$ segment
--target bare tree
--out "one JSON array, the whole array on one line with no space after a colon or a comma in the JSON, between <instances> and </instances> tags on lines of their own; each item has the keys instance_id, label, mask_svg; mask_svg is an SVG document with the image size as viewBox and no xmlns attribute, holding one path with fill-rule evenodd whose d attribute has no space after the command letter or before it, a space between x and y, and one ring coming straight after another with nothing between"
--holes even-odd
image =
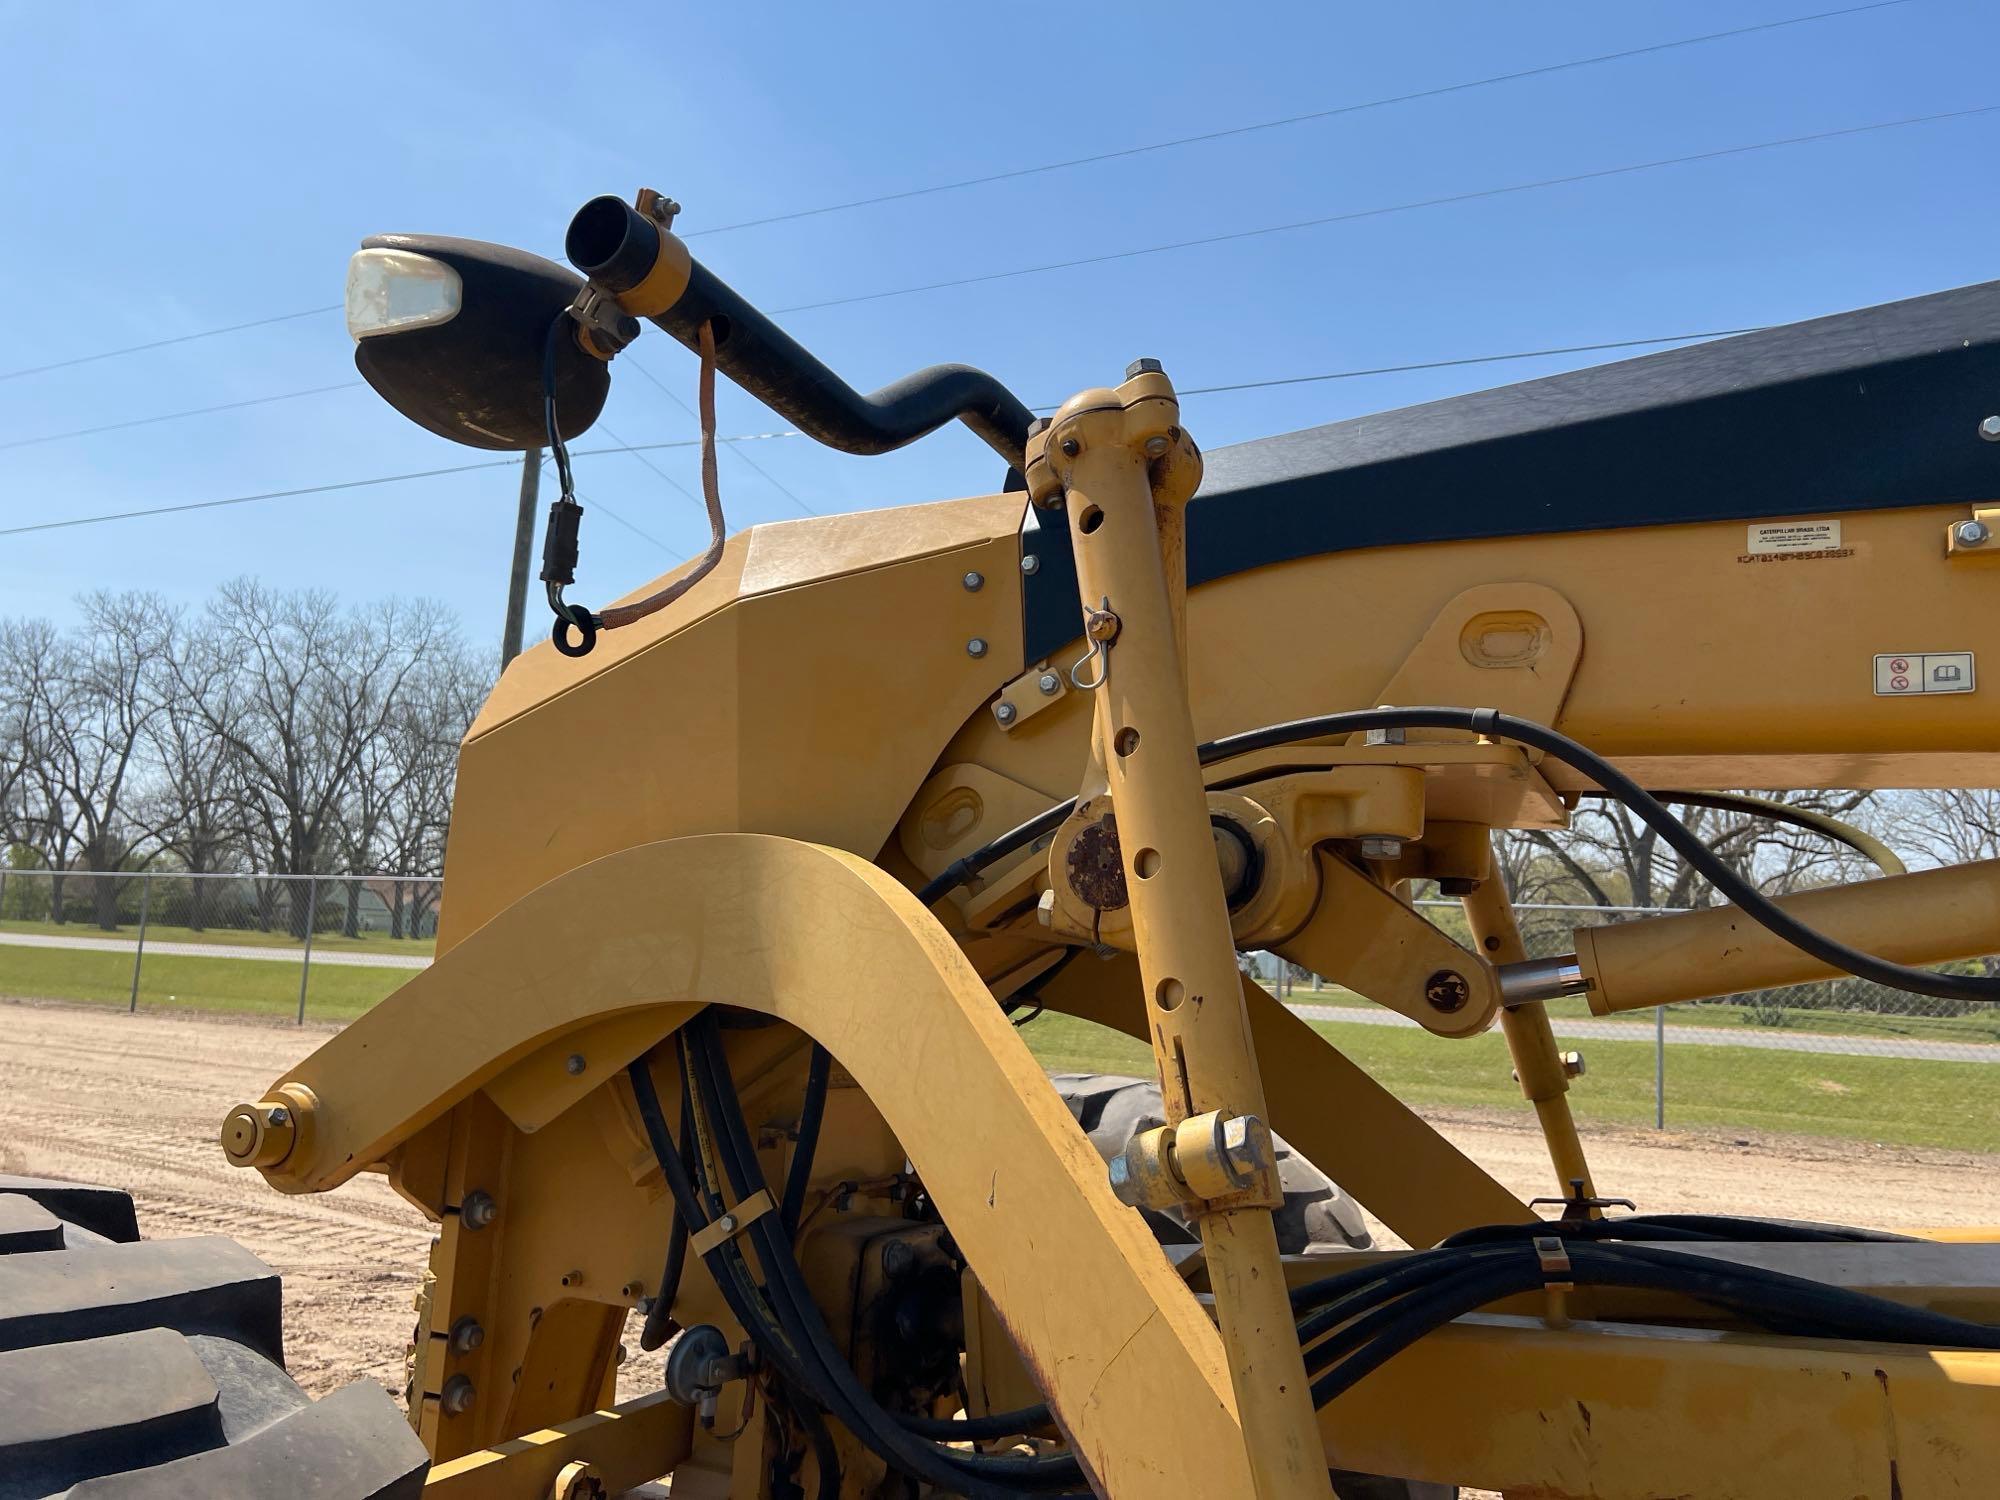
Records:
<instances>
[{"instance_id":1,"label":"bare tree","mask_svg":"<svg viewBox=\"0 0 2000 1500\"><path fill-rule=\"evenodd\" d=\"M1697 907L1713 901L1706 881L1652 828L1621 804L1606 799L1588 801L1577 810L1569 831L1534 830L1508 835L1504 862L1516 900L1543 899L1602 906ZM1794 890L1852 873L1857 859L1851 851L1820 834L1749 811L1679 806L1675 811L1704 847L1739 874L1773 893ZM1756 794L1810 811L1851 819L1868 804L1871 793L1850 790Z\"/></svg>"},{"instance_id":2,"label":"bare tree","mask_svg":"<svg viewBox=\"0 0 2000 1500\"><path fill-rule=\"evenodd\" d=\"M127 796L134 785L148 726L160 707L158 668L167 653L169 612L157 596L137 593L111 594L98 591L80 600L84 617L81 638L67 660L72 675L61 720L51 726L50 740L75 815L78 861L93 872L94 918L101 930L114 930L118 923L118 896L124 883L117 875L133 852Z\"/></svg>"},{"instance_id":3,"label":"bare tree","mask_svg":"<svg viewBox=\"0 0 2000 1500\"><path fill-rule=\"evenodd\" d=\"M216 679L232 671L235 664L177 615L171 620L168 651L159 664L161 709L147 725L153 776L143 795L140 813L162 850L192 877L185 925L198 932L209 925L214 881L208 878L229 868L241 847L242 759L227 736L214 732L205 705L226 706L229 700ZM192 694L179 688L189 679L197 685Z\"/></svg>"},{"instance_id":4,"label":"bare tree","mask_svg":"<svg viewBox=\"0 0 2000 1500\"><path fill-rule=\"evenodd\" d=\"M459 747L490 685L490 679L469 653L454 642L449 649L435 650L423 666L402 711L391 721L390 736L399 773L390 794L383 800L378 833L385 872L401 876L441 876ZM391 930L394 937L416 936L436 899L436 888L397 881L391 889Z\"/></svg>"},{"instance_id":5,"label":"bare tree","mask_svg":"<svg viewBox=\"0 0 2000 1500\"><path fill-rule=\"evenodd\" d=\"M338 851L340 813L371 743L385 731L410 677L446 628L436 605L390 601L367 612L341 612L332 596L318 591L279 595L245 578L224 586L206 614L205 649L234 662L234 670L210 675L181 670L176 685L198 705L210 733L241 757L240 807L259 862L276 873L306 877L326 872ZM312 917L304 900L290 901L292 932L302 938Z\"/></svg>"},{"instance_id":6,"label":"bare tree","mask_svg":"<svg viewBox=\"0 0 2000 1500\"><path fill-rule=\"evenodd\" d=\"M22 764L14 782L13 838L33 851L42 866L52 872L49 886L52 916L59 925L66 920L65 879L76 842L78 820L69 792L70 777L65 774L61 726L67 716L77 675L73 647L45 620L9 621L0 634L0 657L5 657L10 717Z\"/></svg>"}]
</instances>

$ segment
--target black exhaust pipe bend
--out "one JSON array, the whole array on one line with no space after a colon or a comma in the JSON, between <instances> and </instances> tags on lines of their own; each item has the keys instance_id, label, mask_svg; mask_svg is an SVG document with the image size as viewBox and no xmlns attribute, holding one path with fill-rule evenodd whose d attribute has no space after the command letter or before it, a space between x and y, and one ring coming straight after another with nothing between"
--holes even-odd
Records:
<instances>
[{"instance_id":1,"label":"black exhaust pipe bend","mask_svg":"<svg viewBox=\"0 0 2000 1500\"><path fill-rule=\"evenodd\" d=\"M690 257L679 241L617 197L603 196L591 200L575 216L566 235L566 255L587 278L622 298L646 281L665 254L687 265L686 287L664 310L648 313L652 322L692 350L704 320L714 324L717 367L743 388L814 438L834 448L857 454L879 454L904 446L956 418L962 421L1017 470L1021 468L1032 414L1002 383L982 370L960 364L932 365L866 395L854 390L734 290Z\"/></svg>"}]
</instances>

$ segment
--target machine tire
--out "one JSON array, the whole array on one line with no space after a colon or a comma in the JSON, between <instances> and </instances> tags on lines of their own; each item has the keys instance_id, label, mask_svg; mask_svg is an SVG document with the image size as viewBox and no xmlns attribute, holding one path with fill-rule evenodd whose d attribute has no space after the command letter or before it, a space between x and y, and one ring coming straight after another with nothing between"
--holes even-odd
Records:
<instances>
[{"instance_id":1,"label":"machine tire","mask_svg":"<svg viewBox=\"0 0 2000 1500\"><path fill-rule=\"evenodd\" d=\"M1460 1493L1458 1486L1338 1471L1334 1471L1332 1477L1336 1500L1456 1500Z\"/></svg>"},{"instance_id":2,"label":"machine tire","mask_svg":"<svg viewBox=\"0 0 2000 1500\"><path fill-rule=\"evenodd\" d=\"M1359 1206L1326 1176L1280 1138L1275 1140L1285 1203L1275 1214L1280 1252L1288 1254L1323 1253L1368 1249L1373 1243ZM1156 1081L1128 1076L1080 1073L1051 1075L1057 1091L1107 1163L1122 1152L1133 1135L1165 1123L1160 1091ZM1149 1210L1145 1213L1160 1238L1181 1241L1191 1238L1184 1216L1177 1209L1156 1213Z\"/></svg>"},{"instance_id":3,"label":"machine tire","mask_svg":"<svg viewBox=\"0 0 2000 1500\"><path fill-rule=\"evenodd\" d=\"M129 1193L79 1184L0 1175L0 1500L179 1500L249 1500L281 1494L308 1500L417 1500L429 1457L395 1403L378 1384L362 1378L315 1402L283 1370L280 1278L253 1255L223 1236L141 1241Z\"/></svg>"}]
</instances>

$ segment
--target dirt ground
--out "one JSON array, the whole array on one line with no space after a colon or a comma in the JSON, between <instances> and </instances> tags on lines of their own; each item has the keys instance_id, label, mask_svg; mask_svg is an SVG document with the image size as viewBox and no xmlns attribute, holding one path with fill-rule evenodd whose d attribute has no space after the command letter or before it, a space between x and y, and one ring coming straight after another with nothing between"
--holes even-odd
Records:
<instances>
[{"instance_id":1,"label":"dirt ground","mask_svg":"<svg viewBox=\"0 0 2000 1500\"><path fill-rule=\"evenodd\" d=\"M317 1395L364 1374L399 1392L414 1295L431 1237L428 1226L377 1177L364 1177L328 1196L286 1197L267 1189L256 1174L229 1168L214 1141L224 1110L250 1097L329 1034L320 1029L0 1002L0 1172L98 1181L130 1188L146 1235L230 1234L284 1275L289 1364L295 1377ZM2000 1158L1767 1135L1596 1131L1588 1142L1601 1189L1634 1198L1647 1211L1712 1211L1859 1222L1885 1226L2000 1224ZM1548 1191L1546 1158L1528 1120L1468 1113L1437 1115L1438 1122L1468 1153L1523 1196ZM657 1369L634 1365L627 1385L656 1388Z\"/></svg>"}]
</instances>

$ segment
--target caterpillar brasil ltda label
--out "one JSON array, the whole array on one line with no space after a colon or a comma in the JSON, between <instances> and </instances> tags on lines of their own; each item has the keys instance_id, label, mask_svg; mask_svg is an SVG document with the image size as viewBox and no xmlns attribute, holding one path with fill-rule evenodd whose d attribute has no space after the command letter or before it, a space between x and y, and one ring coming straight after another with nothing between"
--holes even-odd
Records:
<instances>
[{"instance_id":1,"label":"caterpillar brasil ltda label","mask_svg":"<svg viewBox=\"0 0 2000 1500\"><path fill-rule=\"evenodd\" d=\"M1745 558L1798 554L1843 555L1841 538L1842 528L1840 519L1811 519L1768 523L1752 523L1747 528Z\"/></svg>"},{"instance_id":2,"label":"caterpillar brasil ltda label","mask_svg":"<svg viewBox=\"0 0 2000 1500\"><path fill-rule=\"evenodd\" d=\"M1974 654L1970 652L1929 652L1925 653L1886 653L1873 656L1875 695L1891 696L1948 693L1968 693L1975 690Z\"/></svg>"}]
</instances>

